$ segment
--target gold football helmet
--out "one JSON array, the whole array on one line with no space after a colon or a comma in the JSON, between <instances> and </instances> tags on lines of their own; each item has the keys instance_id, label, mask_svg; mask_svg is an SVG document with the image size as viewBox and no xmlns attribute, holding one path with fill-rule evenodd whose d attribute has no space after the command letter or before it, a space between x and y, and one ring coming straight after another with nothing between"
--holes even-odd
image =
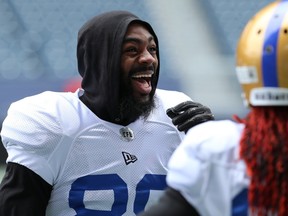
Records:
<instances>
[{"instance_id":1,"label":"gold football helmet","mask_svg":"<svg viewBox=\"0 0 288 216\"><path fill-rule=\"evenodd\" d=\"M258 106L284 106L288 105L288 0L278 0L268 5L259 11L249 21L245 27L240 37L237 48L236 59L236 71L238 79L242 87L245 101L247 105Z\"/></svg>"}]
</instances>

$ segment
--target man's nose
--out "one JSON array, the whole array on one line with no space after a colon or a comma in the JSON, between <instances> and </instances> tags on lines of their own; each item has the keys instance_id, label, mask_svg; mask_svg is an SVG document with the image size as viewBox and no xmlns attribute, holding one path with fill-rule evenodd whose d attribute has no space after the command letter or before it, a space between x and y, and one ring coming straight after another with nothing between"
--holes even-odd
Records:
<instances>
[{"instance_id":1,"label":"man's nose","mask_svg":"<svg viewBox=\"0 0 288 216\"><path fill-rule=\"evenodd\" d=\"M151 64L156 61L155 57L147 50L141 54L139 58L139 62L142 63Z\"/></svg>"}]
</instances>

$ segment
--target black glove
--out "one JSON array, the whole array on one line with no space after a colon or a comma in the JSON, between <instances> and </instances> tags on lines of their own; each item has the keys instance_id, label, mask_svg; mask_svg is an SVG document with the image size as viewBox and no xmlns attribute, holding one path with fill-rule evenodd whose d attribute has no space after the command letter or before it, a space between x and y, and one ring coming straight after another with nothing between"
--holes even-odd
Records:
<instances>
[{"instance_id":1,"label":"black glove","mask_svg":"<svg viewBox=\"0 0 288 216\"><path fill-rule=\"evenodd\" d=\"M174 107L167 109L166 114L172 119L172 123L177 127L179 131L185 131L185 134L191 128L196 125L210 120L214 120L214 116L211 111L208 107L202 105L202 104L191 101L187 101L181 103Z\"/></svg>"}]
</instances>

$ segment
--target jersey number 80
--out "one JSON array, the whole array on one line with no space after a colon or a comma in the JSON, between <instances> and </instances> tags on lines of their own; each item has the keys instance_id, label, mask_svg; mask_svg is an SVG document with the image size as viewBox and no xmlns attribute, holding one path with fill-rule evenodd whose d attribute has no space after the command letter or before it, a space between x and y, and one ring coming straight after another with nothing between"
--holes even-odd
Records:
<instances>
[{"instance_id":1,"label":"jersey number 80","mask_svg":"<svg viewBox=\"0 0 288 216\"><path fill-rule=\"evenodd\" d=\"M101 216L123 215L126 211L128 199L128 192L127 185L119 175L115 174L106 174L102 175L91 175L82 177L78 179L72 184L71 189L69 193L69 206L75 210L78 216L90 216L94 215ZM136 214L144 210L149 198L150 190L164 190L167 185L166 182L166 175L160 175L146 174L140 181L137 185L136 190L136 194L134 202L133 210L135 214ZM112 205L111 211L98 210L94 210L85 208L84 201L84 192L90 190L88 191L103 190L113 190L114 194L114 201Z\"/></svg>"}]
</instances>

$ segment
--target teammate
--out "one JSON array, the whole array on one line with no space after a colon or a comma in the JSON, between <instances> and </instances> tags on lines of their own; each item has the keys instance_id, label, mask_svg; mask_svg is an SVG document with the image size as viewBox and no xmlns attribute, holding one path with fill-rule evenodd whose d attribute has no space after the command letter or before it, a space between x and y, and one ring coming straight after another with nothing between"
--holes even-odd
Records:
<instances>
[{"instance_id":1,"label":"teammate","mask_svg":"<svg viewBox=\"0 0 288 216\"><path fill-rule=\"evenodd\" d=\"M155 202L166 186L165 180L168 160L188 129L197 124L214 119L210 109L192 101L188 96L180 92L156 89L159 76L159 47L157 37L150 24L125 11L113 11L96 16L83 25L79 31L77 48L78 68L82 78L82 88L70 93L46 92L17 101L10 106L1 133L3 143L8 153L6 173L0 187L0 215L11 216L34 216L49 215L53 216L88 215L134 215ZM172 107L174 112L171 120L166 114L166 110Z\"/></svg>"},{"instance_id":2,"label":"teammate","mask_svg":"<svg viewBox=\"0 0 288 216\"><path fill-rule=\"evenodd\" d=\"M246 118L242 120L238 118L236 122L228 120L206 122L190 129L184 140L174 153L169 161L167 179L168 188L157 204L147 210L141 216L173 216L177 215L186 216L200 215L205 216L243 216L247 215L260 216L288 216L288 60L288 1L283 0L271 3L258 12L248 23L241 35L237 50L237 74L239 81L243 88L244 98L251 108Z\"/></svg>"}]
</instances>

